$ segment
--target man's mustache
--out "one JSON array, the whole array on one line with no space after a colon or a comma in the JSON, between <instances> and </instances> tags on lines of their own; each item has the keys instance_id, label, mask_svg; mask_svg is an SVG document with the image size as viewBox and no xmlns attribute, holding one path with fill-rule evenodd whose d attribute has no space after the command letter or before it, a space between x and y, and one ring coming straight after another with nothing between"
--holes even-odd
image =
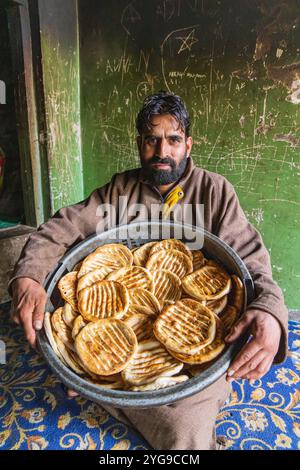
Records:
<instances>
[{"instance_id":1,"label":"man's mustache","mask_svg":"<svg viewBox=\"0 0 300 470\"><path fill-rule=\"evenodd\" d=\"M158 156L154 156L148 161L148 165L157 164L168 164L170 165L172 169L176 168L176 162L172 159L167 157L165 158L161 158Z\"/></svg>"}]
</instances>

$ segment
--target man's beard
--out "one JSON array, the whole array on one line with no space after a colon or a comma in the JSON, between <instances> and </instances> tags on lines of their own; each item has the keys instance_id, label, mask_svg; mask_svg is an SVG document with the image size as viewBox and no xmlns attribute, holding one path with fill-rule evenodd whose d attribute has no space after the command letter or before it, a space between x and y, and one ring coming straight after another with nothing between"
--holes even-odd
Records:
<instances>
[{"instance_id":1,"label":"man's beard","mask_svg":"<svg viewBox=\"0 0 300 470\"><path fill-rule=\"evenodd\" d=\"M146 162L144 161L141 162L143 173L149 182L156 186L160 186L169 184L173 183L179 179L183 174L185 170L187 163L188 156L186 154L182 161L176 167L176 162L170 158L162 158L155 156ZM151 166L153 163L169 164L172 169L164 170L160 169L156 169Z\"/></svg>"}]
</instances>

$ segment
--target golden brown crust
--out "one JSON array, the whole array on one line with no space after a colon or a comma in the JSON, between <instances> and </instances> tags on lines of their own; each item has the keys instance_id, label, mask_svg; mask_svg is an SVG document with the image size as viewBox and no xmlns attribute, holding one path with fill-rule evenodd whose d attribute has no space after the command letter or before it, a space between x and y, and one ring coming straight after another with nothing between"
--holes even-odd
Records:
<instances>
[{"instance_id":1,"label":"golden brown crust","mask_svg":"<svg viewBox=\"0 0 300 470\"><path fill-rule=\"evenodd\" d=\"M121 318L127 312L129 305L129 299L128 292L125 286L118 282L105 280L97 282L91 286L81 290L78 295L78 304L79 310L84 319L90 321L96 321L100 319L111 318Z\"/></svg>"},{"instance_id":2,"label":"golden brown crust","mask_svg":"<svg viewBox=\"0 0 300 470\"><path fill-rule=\"evenodd\" d=\"M153 293L153 280L150 271L145 268L138 266L132 266L128 267L122 268L109 274L105 279L119 282L123 285L128 289L135 289L140 288L148 290Z\"/></svg>"},{"instance_id":3,"label":"golden brown crust","mask_svg":"<svg viewBox=\"0 0 300 470\"><path fill-rule=\"evenodd\" d=\"M168 350L172 350L179 353L192 354L199 352L203 348L212 342L215 336L216 326L216 322L214 313L197 301L188 299L183 299L170 306L165 308L154 323L153 331L156 337Z\"/></svg>"},{"instance_id":4,"label":"golden brown crust","mask_svg":"<svg viewBox=\"0 0 300 470\"><path fill-rule=\"evenodd\" d=\"M213 266L208 266L206 265L198 270L186 276L182 281L182 287L186 293L199 300L216 300L226 295L230 291L231 285L231 280L229 275L223 271Z\"/></svg>"},{"instance_id":5,"label":"golden brown crust","mask_svg":"<svg viewBox=\"0 0 300 470\"><path fill-rule=\"evenodd\" d=\"M58 288L61 294L62 298L68 302L72 307L74 310L78 311L77 296L77 271L73 271L68 273L59 280L58 284Z\"/></svg>"},{"instance_id":6,"label":"golden brown crust","mask_svg":"<svg viewBox=\"0 0 300 470\"><path fill-rule=\"evenodd\" d=\"M80 270L78 273L78 278L90 272L100 268L105 268L111 271L119 269L119 268L132 265L133 261L133 256L129 249L125 246L121 244L108 244L102 246L98 248L84 259Z\"/></svg>"},{"instance_id":7,"label":"golden brown crust","mask_svg":"<svg viewBox=\"0 0 300 470\"><path fill-rule=\"evenodd\" d=\"M175 239L166 239L155 243L151 249L149 255L151 256L156 253L162 250L164 251L169 250L176 250L181 252L185 254L191 261L193 260L193 256L191 251L184 243L179 240Z\"/></svg>"},{"instance_id":8,"label":"golden brown crust","mask_svg":"<svg viewBox=\"0 0 300 470\"><path fill-rule=\"evenodd\" d=\"M151 272L153 277L154 287L154 291L153 293L159 302L161 309L169 302L175 302L180 299L182 291L180 278L176 275L166 270L156 270Z\"/></svg>"},{"instance_id":9,"label":"golden brown crust","mask_svg":"<svg viewBox=\"0 0 300 470\"><path fill-rule=\"evenodd\" d=\"M72 331L70 327L64 322L63 317L63 307L60 307L54 311L51 316L51 323L53 328L59 337L69 348L74 350L74 347L72 337Z\"/></svg>"},{"instance_id":10,"label":"golden brown crust","mask_svg":"<svg viewBox=\"0 0 300 470\"><path fill-rule=\"evenodd\" d=\"M121 373L124 382L134 385L143 385L152 382L157 378L161 376L172 376L178 374L184 365L172 357L168 352L156 339L153 340L141 341L139 344L136 352L125 369Z\"/></svg>"},{"instance_id":11,"label":"golden brown crust","mask_svg":"<svg viewBox=\"0 0 300 470\"><path fill-rule=\"evenodd\" d=\"M138 266L145 267L146 263L148 259L151 248L157 243L155 242L150 242L145 244L140 247L138 247L132 251L133 255L133 260L134 264Z\"/></svg>"},{"instance_id":12,"label":"golden brown crust","mask_svg":"<svg viewBox=\"0 0 300 470\"><path fill-rule=\"evenodd\" d=\"M205 259L203 253L199 250L194 250L192 251L193 261L193 271L195 271L199 269L204 266L205 262Z\"/></svg>"},{"instance_id":13,"label":"golden brown crust","mask_svg":"<svg viewBox=\"0 0 300 470\"><path fill-rule=\"evenodd\" d=\"M222 321L216 316L216 331L215 336L212 342L197 353L190 355L179 353L169 350L170 354L174 356L177 359L185 363L192 364L203 364L212 360L219 356L225 347L224 336L224 327Z\"/></svg>"},{"instance_id":14,"label":"golden brown crust","mask_svg":"<svg viewBox=\"0 0 300 470\"><path fill-rule=\"evenodd\" d=\"M169 250L161 250L149 256L149 258L146 264L146 268L151 271L158 270L167 270L177 275L180 279L184 278L187 274L192 273L193 267L192 260L187 255L180 251L171 249Z\"/></svg>"},{"instance_id":15,"label":"golden brown crust","mask_svg":"<svg viewBox=\"0 0 300 470\"><path fill-rule=\"evenodd\" d=\"M161 309L160 304L158 300L154 295L154 294L145 289L140 288L138 289L133 289L129 291L130 306L140 306L147 309L151 313L158 315L160 313Z\"/></svg>"},{"instance_id":16,"label":"golden brown crust","mask_svg":"<svg viewBox=\"0 0 300 470\"><path fill-rule=\"evenodd\" d=\"M117 319L108 319L90 323L80 331L75 341L75 348L83 364L93 373L99 375L111 375L122 371L127 365L133 356L137 348L137 339L133 330L123 322Z\"/></svg>"}]
</instances>

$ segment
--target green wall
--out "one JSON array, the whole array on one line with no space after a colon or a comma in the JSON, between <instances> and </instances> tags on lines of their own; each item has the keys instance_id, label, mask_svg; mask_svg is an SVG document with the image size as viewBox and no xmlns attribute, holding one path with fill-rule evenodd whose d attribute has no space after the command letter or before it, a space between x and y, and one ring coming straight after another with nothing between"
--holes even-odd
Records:
<instances>
[{"instance_id":1,"label":"green wall","mask_svg":"<svg viewBox=\"0 0 300 470\"><path fill-rule=\"evenodd\" d=\"M144 97L155 90L166 89L181 95L187 103L193 121L192 132L194 143L192 155L198 165L222 174L234 184L243 207L251 222L259 229L271 254L274 276L283 289L289 308L300 308L300 241L299 237L300 195L299 187L300 167L299 148L300 124L299 107L296 90L300 87L300 53L299 2L211 1L110 1L80 0L79 4L81 95L81 119L84 181L84 192L87 196L94 188L107 182L113 173L138 165L138 156L135 143L135 117Z\"/></svg>"},{"instance_id":2,"label":"green wall","mask_svg":"<svg viewBox=\"0 0 300 470\"><path fill-rule=\"evenodd\" d=\"M299 235L300 119L299 114L300 92L300 0L271 1L267 0L222 1L210 0L104 0L64 0L63 7L58 0L38 0L41 25L41 43L48 132L48 153L52 211L90 194L93 189L106 183L114 173L140 165L135 140L135 118L145 96L160 89L166 89L181 95L190 110L194 143L192 154L196 164L224 175L234 184L243 207L251 222L259 229L271 254L274 276L284 290L288 307L300 309L300 242Z\"/></svg>"}]
</instances>

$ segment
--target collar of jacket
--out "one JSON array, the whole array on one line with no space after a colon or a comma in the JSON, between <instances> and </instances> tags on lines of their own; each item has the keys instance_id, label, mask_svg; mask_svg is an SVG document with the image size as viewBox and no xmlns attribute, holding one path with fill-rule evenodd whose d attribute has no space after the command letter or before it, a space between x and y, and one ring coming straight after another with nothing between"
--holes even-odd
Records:
<instances>
[{"instance_id":1,"label":"collar of jacket","mask_svg":"<svg viewBox=\"0 0 300 470\"><path fill-rule=\"evenodd\" d=\"M140 183L145 184L146 184L151 187L153 191L157 193L160 197L161 201L165 201L168 196L173 189L177 186L180 186L184 191L185 184L188 182L195 167L193 160L191 156L189 156L187 160L187 164L184 172L181 178L172 184L171 188L163 195L159 192L158 188L148 181L144 176L142 170L142 168L140 168L138 179Z\"/></svg>"}]
</instances>

